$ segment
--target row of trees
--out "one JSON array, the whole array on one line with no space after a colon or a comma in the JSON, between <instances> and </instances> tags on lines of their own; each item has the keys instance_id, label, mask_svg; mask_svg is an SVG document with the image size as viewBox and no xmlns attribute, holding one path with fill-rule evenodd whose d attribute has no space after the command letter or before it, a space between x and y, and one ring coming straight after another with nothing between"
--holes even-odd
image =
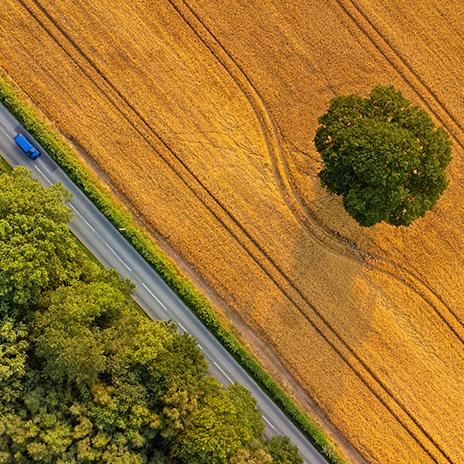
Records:
<instances>
[{"instance_id":1,"label":"row of trees","mask_svg":"<svg viewBox=\"0 0 464 464\"><path fill-rule=\"evenodd\" d=\"M0 463L121 463L254 464L277 463L284 464L303 463L295 448L283 436L264 441L262 419L249 392L237 384L225 389L208 374L205 359L192 337L179 334L169 321L152 321L137 311L131 298L132 284L120 278L114 271L103 269L86 257L68 229L71 214L64 202L70 198L60 185L45 190L22 167L0 177Z\"/></svg>"}]
</instances>

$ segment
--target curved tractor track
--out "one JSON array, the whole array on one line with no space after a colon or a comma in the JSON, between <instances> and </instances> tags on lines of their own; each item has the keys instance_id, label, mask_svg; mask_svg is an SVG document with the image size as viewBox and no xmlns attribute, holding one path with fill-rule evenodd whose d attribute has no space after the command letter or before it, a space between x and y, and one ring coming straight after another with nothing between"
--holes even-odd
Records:
<instances>
[{"instance_id":1,"label":"curved tractor track","mask_svg":"<svg viewBox=\"0 0 464 464\"><path fill-rule=\"evenodd\" d=\"M440 295L416 274L390 259L362 249L348 238L324 224L300 194L292 179L282 148L279 131L270 111L267 107L262 96L238 63L224 47L218 39L201 18L185 0L168 0L174 8L221 64L245 95L254 111L258 120L269 152L275 178L287 205L294 216L306 229L310 228L311 235L318 243L334 253L340 254L354 261L359 262L397 281L415 293L430 307L462 344L464 344L464 323L454 311L446 303Z\"/></svg>"},{"instance_id":2,"label":"curved tractor track","mask_svg":"<svg viewBox=\"0 0 464 464\"><path fill-rule=\"evenodd\" d=\"M31 0L40 15L27 5L26 0L18 0L25 10L75 64L86 77L134 129L150 146L156 154L160 157L231 235L249 256L299 312L311 326L328 344L355 375L434 462L453 462L449 456L405 405L348 343L276 263L273 259L259 243L207 187L179 156L175 153L127 98L101 70L98 66L79 46L75 41L48 12L39 0ZM312 316L308 315L307 308L311 310ZM60 39L68 45L61 44ZM127 113L120 108L126 108Z\"/></svg>"}]
</instances>

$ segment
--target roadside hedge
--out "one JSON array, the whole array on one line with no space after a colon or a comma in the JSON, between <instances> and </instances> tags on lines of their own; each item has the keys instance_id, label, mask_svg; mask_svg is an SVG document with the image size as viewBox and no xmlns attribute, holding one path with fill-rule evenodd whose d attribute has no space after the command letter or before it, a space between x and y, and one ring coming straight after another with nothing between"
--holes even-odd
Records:
<instances>
[{"instance_id":1,"label":"roadside hedge","mask_svg":"<svg viewBox=\"0 0 464 464\"><path fill-rule=\"evenodd\" d=\"M266 391L273 400L298 427L331 464L347 464L320 427L302 412L295 403L264 370L259 363L221 323L210 303L194 286L190 280L183 274L171 260L136 224L129 213L113 198L110 192L96 176L92 174L80 160L77 153L66 140L24 95L8 76L0 74L0 101L33 136L76 184L125 237L190 309L196 314L209 330Z\"/></svg>"}]
</instances>

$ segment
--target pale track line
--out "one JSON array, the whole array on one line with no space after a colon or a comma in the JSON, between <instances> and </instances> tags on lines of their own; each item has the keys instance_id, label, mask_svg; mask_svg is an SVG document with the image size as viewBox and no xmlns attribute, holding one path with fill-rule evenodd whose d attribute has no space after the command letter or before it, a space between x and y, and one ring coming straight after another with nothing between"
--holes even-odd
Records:
<instances>
[{"instance_id":1,"label":"pale track line","mask_svg":"<svg viewBox=\"0 0 464 464\"><path fill-rule=\"evenodd\" d=\"M300 312L315 330L353 371L365 385L393 416L398 422L418 443L434 461L438 462L429 451L415 436L415 432L411 431L402 421L396 413L381 395L386 393L400 409L402 413L409 417L410 421L427 437L427 433L411 414L382 382L370 368L351 348L335 330L301 292L278 267L267 253L249 234L233 216L207 189L198 178L198 183L205 189L212 198L236 224L244 234L267 259L289 284L299 295L333 334L372 378L383 390L380 394L364 377L348 359L327 337L322 330L306 313L270 273L246 246L214 212L209 208L211 212L236 240L248 254L279 289ZM100 76L119 96L125 103L147 126L155 136L155 132L138 112L114 86L68 35L62 29L37 0L32 0L35 5L46 15L49 20L89 63ZM23 0L19 0L22 5L50 36L77 65L89 79L107 98L117 109L118 107L105 92L92 78L76 60L51 33L38 18L25 4ZM176 170L168 163L171 168L182 178ZM172 153L176 156L169 147L161 140ZM154 147L155 152L161 155ZM128 118L129 123L135 127ZM145 135L139 134L146 139ZM189 171L192 176L196 176Z\"/></svg>"}]
</instances>

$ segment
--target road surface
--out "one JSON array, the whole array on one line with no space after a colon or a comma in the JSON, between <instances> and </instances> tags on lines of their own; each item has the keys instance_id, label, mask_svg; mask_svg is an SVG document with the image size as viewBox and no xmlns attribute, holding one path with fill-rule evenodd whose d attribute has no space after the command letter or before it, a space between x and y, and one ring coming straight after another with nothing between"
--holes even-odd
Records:
<instances>
[{"instance_id":1,"label":"road surface","mask_svg":"<svg viewBox=\"0 0 464 464\"><path fill-rule=\"evenodd\" d=\"M274 403L261 388L215 338L181 300L173 292L118 231L41 148L42 154L36 161L31 161L19 150L13 139L19 130L27 133L4 107L0 105L0 152L12 166L24 165L28 167L36 178L46 187L60 182L74 195L69 205L74 213L74 218L70 225L72 231L79 239L103 265L116 269L123 277L128 278L136 284L133 297L152 319L172 319L178 326L180 331L185 331L195 337L209 364L209 371L224 385L237 382L251 391L263 416L266 426L266 436L287 435L299 449L306 464L322 464L327 462L297 428Z\"/></svg>"}]
</instances>

